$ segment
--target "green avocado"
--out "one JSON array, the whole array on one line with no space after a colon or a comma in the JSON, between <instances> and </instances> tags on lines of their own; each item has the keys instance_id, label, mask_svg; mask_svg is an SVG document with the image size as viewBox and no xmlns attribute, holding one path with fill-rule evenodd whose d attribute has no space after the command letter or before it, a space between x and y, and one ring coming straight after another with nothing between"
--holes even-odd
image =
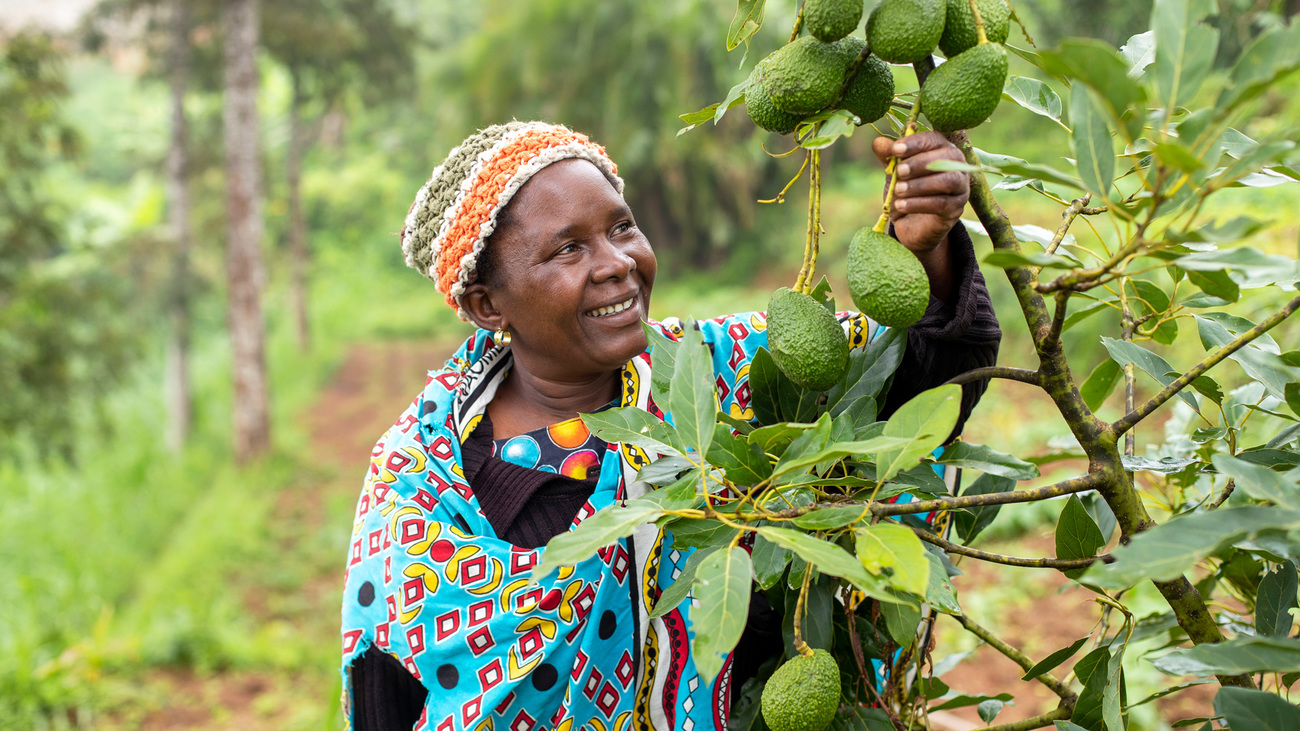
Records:
<instances>
[{"instance_id":1,"label":"green avocado","mask_svg":"<svg viewBox=\"0 0 1300 731\"><path fill-rule=\"evenodd\" d=\"M918 62L930 55L942 36L946 15L945 0L883 0L869 16L867 37L873 53L889 63L905 64Z\"/></svg>"},{"instance_id":2,"label":"green avocado","mask_svg":"<svg viewBox=\"0 0 1300 731\"><path fill-rule=\"evenodd\" d=\"M801 387L814 391L826 390L840 379L847 367L849 351L847 336L833 314L809 295L783 287L774 292L768 304L767 315L768 348L776 364L784 374Z\"/></svg>"},{"instance_id":3,"label":"green avocado","mask_svg":"<svg viewBox=\"0 0 1300 731\"><path fill-rule=\"evenodd\" d=\"M780 666L768 680L761 694L761 709L764 721L772 731L823 731L831 722L839 705L841 690L840 672L836 662L829 652L823 649L816 649L811 656L798 655Z\"/></svg>"},{"instance_id":4,"label":"green avocado","mask_svg":"<svg viewBox=\"0 0 1300 731\"><path fill-rule=\"evenodd\" d=\"M930 293L928 276L917 257L899 242L887 234L875 232L872 228L863 228L855 234L849 246L847 276L850 295L856 307L874 321L888 327L905 328L920 320L928 307Z\"/></svg>"},{"instance_id":5,"label":"green avocado","mask_svg":"<svg viewBox=\"0 0 1300 731\"><path fill-rule=\"evenodd\" d=\"M863 14L863 0L805 0L803 12L803 24L813 36L824 42L834 42L850 34L857 28Z\"/></svg>"},{"instance_id":6,"label":"green avocado","mask_svg":"<svg viewBox=\"0 0 1300 731\"><path fill-rule=\"evenodd\" d=\"M757 68L760 81L776 109L791 114L807 116L821 110L837 98L845 78L845 65L842 60L843 50L835 44L825 43L811 36L803 36L779 49L762 61Z\"/></svg>"},{"instance_id":7,"label":"green avocado","mask_svg":"<svg viewBox=\"0 0 1300 731\"><path fill-rule=\"evenodd\" d=\"M952 58L938 67L928 78L922 88L920 97L921 109L935 130L946 133L975 127L987 120L999 103L1008 72L1008 55L1001 44L986 43L975 47Z\"/></svg>"},{"instance_id":8,"label":"green avocado","mask_svg":"<svg viewBox=\"0 0 1300 731\"><path fill-rule=\"evenodd\" d=\"M894 95L894 77L888 65L873 54L868 56L850 83L841 102L841 107L857 115L863 124L873 122L882 117L888 111Z\"/></svg>"},{"instance_id":9,"label":"green avocado","mask_svg":"<svg viewBox=\"0 0 1300 731\"><path fill-rule=\"evenodd\" d=\"M946 57L951 58L972 48L979 43L973 15L970 9L969 0L947 0L947 8L945 26L939 42L939 47ZM1005 0L976 0L985 28L986 36L990 42L1005 43L1010 33L1011 8Z\"/></svg>"},{"instance_id":10,"label":"green avocado","mask_svg":"<svg viewBox=\"0 0 1300 731\"><path fill-rule=\"evenodd\" d=\"M756 67L749 80L745 93L746 110L751 121L762 129L781 134L787 134L794 131L799 122L803 119L803 115L790 114L776 109L759 80L760 70Z\"/></svg>"}]
</instances>

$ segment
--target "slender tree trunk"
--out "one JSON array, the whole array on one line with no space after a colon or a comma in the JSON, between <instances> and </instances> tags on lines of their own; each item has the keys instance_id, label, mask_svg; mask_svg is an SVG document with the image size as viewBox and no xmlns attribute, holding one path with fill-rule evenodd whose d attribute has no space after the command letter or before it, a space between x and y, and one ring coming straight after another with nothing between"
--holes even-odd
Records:
<instances>
[{"instance_id":1,"label":"slender tree trunk","mask_svg":"<svg viewBox=\"0 0 1300 731\"><path fill-rule=\"evenodd\" d=\"M264 347L265 329L260 299L264 276L260 247L263 230L259 154L259 123L257 107L258 72L256 64L259 12L259 0L226 0L223 7L225 94L223 116L227 182L227 211L228 233L227 262L230 331L232 344L234 453L237 461L243 463L266 452L270 446L269 403Z\"/></svg>"},{"instance_id":2,"label":"slender tree trunk","mask_svg":"<svg viewBox=\"0 0 1300 731\"><path fill-rule=\"evenodd\" d=\"M188 41L190 20L187 0L173 0L171 11L171 68L170 83L172 114L172 135L166 165L169 218L173 247L173 267L169 307L171 330L167 346L165 370L165 389L169 415L167 445L174 451L178 451L187 443L192 419L192 398L189 374L189 260L191 241L188 220L189 213L187 127L184 104L189 72L189 55Z\"/></svg>"},{"instance_id":3,"label":"slender tree trunk","mask_svg":"<svg viewBox=\"0 0 1300 731\"><path fill-rule=\"evenodd\" d=\"M291 69L293 91L289 113L289 145L286 164L287 169L290 249L292 260L292 297L297 339L300 350L307 351L310 347L310 324L308 310L308 271L310 260L305 219L302 208L301 193L301 175L302 161L307 143L307 134L302 127L301 110L304 99L299 71Z\"/></svg>"}]
</instances>

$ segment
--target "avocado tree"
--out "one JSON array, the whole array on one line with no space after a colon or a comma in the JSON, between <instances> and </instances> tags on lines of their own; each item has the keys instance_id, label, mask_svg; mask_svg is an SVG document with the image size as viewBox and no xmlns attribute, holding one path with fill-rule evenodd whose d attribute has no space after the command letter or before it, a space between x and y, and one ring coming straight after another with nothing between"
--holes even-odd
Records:
<instances>
[{"instance_id":1,"label":"avocado tree","mask_svg":"<svg viewBox=\"0 0 1300 731\"><path fill-rule=\"evenodd\" d=\"M1156 0L1149 29L1118 50L1098 40L1070 39L1049 50L1003 49L984 22L1004 0L886 0L868 22L867 44L840 68L829 93L808 112L807 83L797 88L799 108L781 104L789 68L770 74L766 59L720 103L682 117L693 128L752 98L762 103L758 118L788 127L809 181L809 221L803 266L793 289L834 310L826 283L813 285L820 231L820 152L868 121L844 107L845 92L873 53L873 39L898 33L878 23L891 4L908 4L907 24L929 11L950 25L969 17L973 40L946 49L947 84L939 88L930 39L914 68L919 88L893 96L885 119L902 135L926 123L946 133L965 155L974 213L993 245L985 270L1003 269L1021 309L1037 368L981 367L915 398L881 422L876 415L905 343L902 327L880 328L854 348L834 385L804 388L764 349L748 366L749 403L719 410L708 349L689 325L673 340L651 327L654 400L674 416L670 426L637 409L614 409L583 417L600 437L658 455L639 476L659 489L597 514L549 543L535 576L575 562L651 520L668 529L674 550L694 551L680 576L662 591L652 617L691 599L694 662L706 678L718 673L742 631L753 587L784 611L788 658L830 651L842 678L832 728L927 729L927 711L974 704L989 725L1017 689L992 697L948 689L930 662L929 632L938 614L946 614L1060 697L1055 710L990 729L1125 729L1131 708L1202 683L1218 682L1213 714L1199 728L1300 729L1300 711L1287 697L1300 672L1300 640L1292 636L1300 549L1300 353L1268 334L1300 307L1298 262L1242 243L1266 223L1242 216L1220 221L1208 202L1228 188L1300 182L1290 132L1254 140L1238 129L1266 89L1300 66L1300 25L1271 27L1252 41L1222 78L1211 75L1218 40L1209 0ZM1088 636L1040 659L1014 647L966 615L950 582L955 556L1019 567L1052 568L1092 592L1109 616ZM961 384L988 378L1010 379L1041 388L1069 429L1088 468L1077 476L1042 487L1016 489L1016 482L1039 477L1037 464L974 443L945 443L958 419ZM983 123L988 97L1009 99L1070 129L1074 171L979 150L961 128ZM1007 557L972 545L1002 507L1063 497L1053 557ZM1108 357L1084 377L1070 361L1061 335L1091 315L1118 312L1118 331L1100 341ZM1146 659L1170 676L1197 676L1145 698L1127 692L1123 664L1140 639L1162 638ZM1061 217L1048 228L1012 223L997 203L996 191L1031 189L1060 204ZM786 714L758 710L770 667L740 690L730 725L760 729ZM1133 428L1159 412L1173 412L1159 454L1139 457ZM745 42L763 22L764 0L742 0L727 37L729 48ZM992 60L1008 52L1027 62L1038 78L1013 76L961 59L973 52ZM1149 581L1163 599L1162 611L1140 617L1127 598ZM1206 353L1197 363L1175 367L1162 353L1196 336ZM957 495L939 475L945 466L979 474ZM799 45L805 16L826 3L806 0L790 38ZM1107 422L1097 414L1110 397L1124 400L1120 417ZM1261 318L1242 316L1278 299ZM803 58L834 58L817 46Z\"/></svg>"}]
</instances>

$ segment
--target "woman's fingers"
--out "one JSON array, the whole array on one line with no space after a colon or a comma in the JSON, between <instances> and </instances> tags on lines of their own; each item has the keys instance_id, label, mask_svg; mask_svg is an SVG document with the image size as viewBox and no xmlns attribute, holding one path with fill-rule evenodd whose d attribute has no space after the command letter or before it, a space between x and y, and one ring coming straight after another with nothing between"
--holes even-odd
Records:
<instances>
[{"instance_id":1,"label":"woman's fingers","mask_svg":"<svg viewBox=\"0 0 1300 731\"><path fill-rule=\"evenodd\" d=\"M926 214L935 215L945 219L956 219L960 217L965 205L965 198L950 195L895 198L893 205L894 211L897 215Z\"/></svg>"},{"instance_id":2,"label":"woman's fingers","mask_svg":"<svg viewBox=\"0 0 1300 731\"><path fill-rule=\"evenodd\" d=\"M930 171L930 165L941 160L957 160L961 154L954 148L941 148L918 153L910 157L900 159L897 168L899 180L907 180L933 173L948 172L954 171Z\"/></svg>"},{"instance_id":3,"label":"woman's fingers","mask_svg":"<svg viewBox=\"0 0 1300 731\"><path fill-rule=\"evenodd\" d=\"M928 174L908 179L900 179L895 188L895 197L918 197L938 195L963 196L968 194L969 188L968 178L965 173L956 171L948 171Z\"/></svg>"}]
</instances>

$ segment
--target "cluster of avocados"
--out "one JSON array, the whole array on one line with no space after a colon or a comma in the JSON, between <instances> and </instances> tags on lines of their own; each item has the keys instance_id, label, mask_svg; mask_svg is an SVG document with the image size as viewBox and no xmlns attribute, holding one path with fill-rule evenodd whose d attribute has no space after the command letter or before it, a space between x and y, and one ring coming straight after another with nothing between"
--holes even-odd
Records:
<instances>
[{"instance_id":1,"label":"cluster of avocados","mask_svg":"<svg viewBox=\"0 0 1300 731\"><path fill-rule=\"evenodd\" d=\"M1005 47L1013 11L1005 0L974 0L983 29L981 33L969 0L882 0L868 18L866 41L852 36L863 16L863 0L804 0L802 25L809 31L760 61L746 83L746 106L751 120L763 129L787 135L808 117L829 109L846 109L866 124L885 115L894 99L894 80L888 64L914 64L928 59L937 47L948 58L924 82L916 102L934 130L947 133L978 126L990 116L999 102L1009 67ZM801 277L795 289L783 287L774 292L768 304L768 345L775 364L796 384L810 390L827 390L841 378L849 361L848 339L833 313L805 291L812 276ZM846 273L852 301L859 310L882 325L904 329L921 319L929 303L929 280L918 258L885 231L886 215L873 227L862 228L851 238ZM761 696L761 712L771 731L823 731L834 718L840 699L839 667L826 650L809 651L806 646L769 678Z\"/></svg>"},{"instance_id":2,"label":"cluster of avocados","mask_svg":"<svg viewBox=\"0 0 1300 731\"><path fill-rule=\"evenodd\" d=\"M807 118L826 110L847 109L865 124L883 117L894 101L894 79L889 64L915 64L928 59L937 47L948 59L930 73L915 101L933 129L946 133L974 127L986 121L999 103L1008 71L1007 52L1002 44L1009 34L1012 11L1006 0L974 0L984 30L981 35L970 0L880 0L866 22L866 40L853 36L863 17L863 0L804 0L802 25L807 32L758 62L745 85L745 101L750 120L765 130L789 135ZM909 327L921 318L929 303L929 281L917 257L884 231L884 217L878 225L859 230L850 242L847 273L851 298L858 309L876 322L891 327ZM782 287L772 295L768 308L768 347L778 367L799 386L811 390L826 390L841 378L848 364L848 341L833 314L804 291Z\"/></svg>"}]
</instances>

